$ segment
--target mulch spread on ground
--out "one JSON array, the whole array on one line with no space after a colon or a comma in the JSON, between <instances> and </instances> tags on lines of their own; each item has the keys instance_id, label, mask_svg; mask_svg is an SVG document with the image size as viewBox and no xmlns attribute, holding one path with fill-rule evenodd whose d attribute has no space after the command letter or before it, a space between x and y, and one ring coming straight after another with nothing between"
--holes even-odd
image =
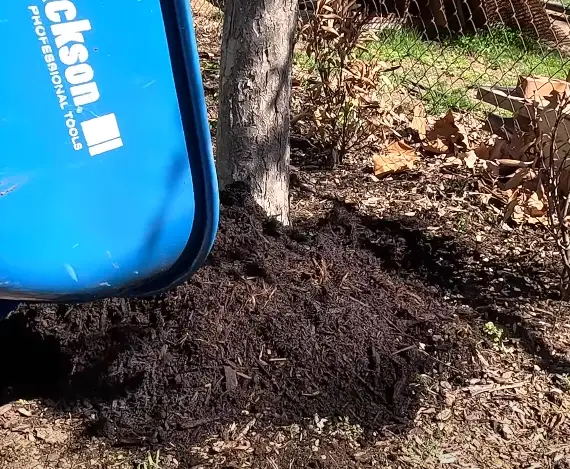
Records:
<instances>
[{"instance_id":1,"label":"mulch spread on ground","mask_svg":"<svg viewBox=\"0 0 570 469\"><path fill-rule=\"evenodd\" d=\"M387 273L373 245L377 235L346 207L338 205L328 216L286 229L264 219L240 187L222 193L222 220L216 244L207 264L189 282L169 294L150 300L111 300L83 305L27 305L0 324L0 352L4 358L0 375L0 404L19 398L40 398L63 411L81 412L90 422L85 431L116 444L172 444L189 447L201 434L218 424L255 417L285 424L318 415L347 417L369 431L388 426L395 432L405 429L420 404L414 381L419 374L458 363L471 356L469 342L454 327L455 310L442 304L434 293Z\"/></svg>"}]
</instances>

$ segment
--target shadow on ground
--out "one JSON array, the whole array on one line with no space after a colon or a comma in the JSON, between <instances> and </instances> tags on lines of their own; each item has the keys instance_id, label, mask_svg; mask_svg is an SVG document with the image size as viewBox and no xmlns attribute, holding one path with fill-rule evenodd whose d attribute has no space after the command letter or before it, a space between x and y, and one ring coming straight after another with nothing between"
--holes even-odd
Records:
<instances>
[{"instance_id":1,"label":"shadow on ground","mask_svg":"<svg viewBox=\"0 0 570 469\"><path fill-rule=\"evenodd\" d=\"M555 268L545 269L534 260L506 253L503 257L489 259L475 246L468 246L450 235L434 235L419 225L417 220L409 217L398 219L382 219L366 216L349 215L351 208L336 208L338 215L337 228L352 233L359 246L367 248L376 255L384 268L406 279L415 281L473 309L473 318L481 318L494 321L508 328L509 332L520 339L526 350L537 359L541 368L556 373L570 373L570 362L553 353L552 346L545 340L543 327L538 327L540 321L529 321L519 314L522 305L536 301L553 300L558 299L558 290L552 286L557 282ZM568 306L555 301L561 310L569 311Z\"/></svg>"}]
</instances>

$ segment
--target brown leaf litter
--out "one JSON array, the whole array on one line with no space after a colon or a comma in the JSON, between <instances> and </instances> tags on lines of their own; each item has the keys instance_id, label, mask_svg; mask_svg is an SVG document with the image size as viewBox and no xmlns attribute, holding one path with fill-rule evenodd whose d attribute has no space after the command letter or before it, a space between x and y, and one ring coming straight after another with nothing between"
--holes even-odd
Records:
<instances>
[{"instance_id":1,"label":"brown leaf litter","mask_svg":"<svg viewBox=\"0 0 570 469\"><path fill-rule=\"evenodd\" d=\"M389 174L396 174L408 170L413 169L416 161L418 159L414 151L413 147L402 141L398 141L389 145L385 153L379 153L373 156L374 170L374 174L380 178Z\"/></svg>"}]
</instances>

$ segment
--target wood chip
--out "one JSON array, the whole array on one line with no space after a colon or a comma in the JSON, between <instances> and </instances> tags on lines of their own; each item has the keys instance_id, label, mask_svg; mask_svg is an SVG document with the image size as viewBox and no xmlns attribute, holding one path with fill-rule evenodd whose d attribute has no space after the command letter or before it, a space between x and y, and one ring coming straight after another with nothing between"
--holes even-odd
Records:
<instances>
[{"instance_id":1,"label":"wood chip","mask_svg":"<svg viewBox=\"0 0 570 469\"><path fill-rule=\"evenodd\" d=\"M224 366L224 370L226 383L226 390L228 391L232 391L236 389L237 389L238 385L237 375L235 371L232 367L228 366Z\"/></svg>"},{"instance_id":2,"label":"wood chip","mask_svg":"<svg viewBox=\"0 0 570 469\"><path fill-rule=\"evenodd\" d=\"M437 415L437 419L440 421L446 421L452 418L453 414L452 410L450 409L444 409Z\"/></svg>"},{"instance_id":3,"label":"wood chip","mask_svg":"<svg viewBox=\"0 0 570 469\"><path fill-rule=\"evenodd\" d=\"M249 432L256 422L256 420L255 418L253 419L245 425L245 427L241 430L236 439L238 441L245 437Z\"/></svg>"},{"instance_id":4,"label":"wood chip","mask_svg":"<svg viewBox=\"0 0 570 469\"><path fill-rule=\"evenodd\" d=\"M31 417L32 416L32 412L24 408L18 408L17 411L22 415L27 417Z\"/></svg>"},{"instance_id":5,"label":"wood chip","mask_svg":"<svg viewBox=\"0 0 570 469\"><path fill-rule=\"evenodd\" d=\"M449 454L441 454L439 458L439 461L441 465L450 464L456 463L457 459L456 455L452 453L447 453Z\"/></svg>"},{"instance_id":6,"label":"wood chip","mask_svg":"<svg viewBox=\"0 0 570 469\"><path fill-rule=\"evenodd\" d=\"M10 429L12 432L23 433L28 431L32 429L31 425L27 424L21 424L10 428Z\"/></svg>"},{"instance_id":7,"label":"wood chip","mask_svg":"<svg viewBox=\"0 0 570 469\"><path fill-rule=\"evenodd\" d=\"M474 396L487 392L492 393L505 390L521 388L527 384L526 382L521 382L500 386L496 386L492 384L488 385L480 385L470 386L467 388L471 393Z\"/></svg>"},{"instance_id":8,"label":"wood chip","mask_svg":"<svg viewBox=\"0 0 570 469\"><path fill-rule=\"evenodd\" d=\"M2 406L0 406L0 416L4 415L12 409L12 404L6 404Z\"/></svg>"}]
</instances>

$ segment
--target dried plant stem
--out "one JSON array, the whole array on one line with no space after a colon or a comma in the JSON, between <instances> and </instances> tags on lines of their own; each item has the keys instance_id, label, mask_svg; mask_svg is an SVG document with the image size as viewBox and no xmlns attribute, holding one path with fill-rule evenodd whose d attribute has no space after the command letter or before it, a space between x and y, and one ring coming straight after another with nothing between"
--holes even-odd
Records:
<instances>
[{"instance_id":1,"label":"dried plant stem","mask_svg":"<svg viewBox=\"0 0 570 469\"><path fill-rule=\"evenodd\" d=\"M313 128L311 133L317 136L328 155L327 162L330 167L343 162L343 157L358 144L362 144L374 132L367 128L365 116L371 110L369 103L377 91L377 75L381 72L359 57L366 49L363 38L367 26L373 17L367 6L352 0L316 0L313 11L309 17L302 20L300 34L307 56L313 60L312 72L316 82L308 88L311 103L315 110L315 116L310 124Z\"/></svg>"},{"instance_id":2,"label":"dried plant stem","mask_svg":"<svg viewBox=\"0 0 570 469\"><path fill-rule=\"evenodd\" d=\"M558 99L556 107L556 119L550 134L549 150L549 154L545 155L543 143L543 134L539 131L540 127L538 120L540 119L538 114L535 122L537 131L537 156L541 172L539 183L543 188L548 204L547 212L550 231L555 241L557 249L562 259L562 269L560 283L561 298L566 301L570 300L570 226L569 222L570 198L565 182L564 173L569 171L566 164L569 151L558 148L557 141L558 132L567 117L565 112L570 102L570 96L564 95Z\"/></svg>"}]
</instances>

